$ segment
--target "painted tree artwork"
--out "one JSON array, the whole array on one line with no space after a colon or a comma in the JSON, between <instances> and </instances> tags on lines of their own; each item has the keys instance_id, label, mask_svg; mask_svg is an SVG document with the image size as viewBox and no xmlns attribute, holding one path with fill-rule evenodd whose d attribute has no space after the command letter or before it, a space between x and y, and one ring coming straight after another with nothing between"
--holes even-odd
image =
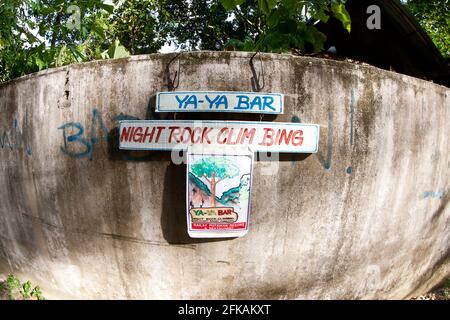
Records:
<instances>
[{"instance_id":1,"label":"painted tree artwork","mask_svg":"<svg viewBox=\"0 0 450 320\"><path fill-rule=\"evenodd\" d=\"M189 149L187 157L187 179L186 184L188 233L192 237L233 237L245 235L248 230L249 221L251 185L254 153L250 150L237 149L225 149L219 150L213 150L206 153L202 150Z\"/></svg>"},{"instance_id":2,"label":"painted tree artwork","mask_svg":"<svg viewBox=\"0 0 450 320\"><path fill-rule=\"evenodd\" d=\"M239 175L239 168L231 161L222 157L207 157L199 160L193 164L191 170L196 176L200 178L204 178L208 183L210 188L211 194L211 206L214 207L216 206L216 190L217 184L224 180L235 177Z\"/></svg>"}]
</instances>

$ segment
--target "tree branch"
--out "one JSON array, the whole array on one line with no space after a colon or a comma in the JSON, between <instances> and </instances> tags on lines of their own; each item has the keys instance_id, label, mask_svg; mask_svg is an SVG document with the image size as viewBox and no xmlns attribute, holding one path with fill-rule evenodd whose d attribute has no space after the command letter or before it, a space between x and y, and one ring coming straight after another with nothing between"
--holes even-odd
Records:
<instances>
[{"instance_id":1,"label":"tree branch","mask_svg":"<svg viewBox=\"0 0 450 320\"><path fill-rule=\"evenodd\" d=\"M58 33L61 29L60 30L60 25L62 17L62 12L61 14L62 8L56 13L55 24L54 22L55 29L54 27L52 36L51 40L51 44L50 42L52 48L55 47L58 35Z\"/></svg>"},{"instance_id":2,"label":"tree branch","mask_svg":"<svg viewBox=\"0 0 450 320\"><path fill-rule=\"evenodd\" d=\"M239 17L243 19L247 24L256 29L260 33L264 32L263 31L260 27L260 26L253 23L246 17L245 18L244 14L240 11L241 10L236 8L235 12L237 13Z\"/></svg>"},{"instance_id":3,"label":"tree branch","mask_svg":"<svg viewBox=\"0 0 450 320\"><path fill-rule=\"evenodd\" d=\"M205 173L203 176L205 178L207 182L211 184L211 179L210 181L206 175Z\"/></svg>"}]
</instances>

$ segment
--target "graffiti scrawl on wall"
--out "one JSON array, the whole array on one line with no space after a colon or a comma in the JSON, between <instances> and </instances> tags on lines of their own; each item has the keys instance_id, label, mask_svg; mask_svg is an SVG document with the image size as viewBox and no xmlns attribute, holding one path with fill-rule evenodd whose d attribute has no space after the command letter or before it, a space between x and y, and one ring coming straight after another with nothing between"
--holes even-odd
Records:
<instances>
[{"instance_id":1,"label":"graffiti scrawl on wall","mask_svg":"<svg viewBox=\"0 0 450 320\"><path fill-rule=\"evenodd\" d=\"M110 139L109 134L109 130L105 123L102 114L97 109L93 109L92 114L92 118L89 126L86 128L79 122L69 122L57 128L62 131L63 137L63 143L60 148L62 153L72 158L87 158L92 159L93 155L94 146L104 141L108 141ZM136 117L128 115L121 114L113 118L114 121L127 120L139 120Z\"/></svg>"},{"instance_id":2,"label":"graffiti scrawl on wall","mask_svg":"<svg viewBox=\"0 0 450 320\"><path fill-rule=\"evenodd\" d=\"M19 125L19 121L17 119L13 119L11 126L6 128L0 128L0 150L23 150L30 157L32 153L32 148L28 143L26 138L22 130Z\"/></svg>"}]
</instances>

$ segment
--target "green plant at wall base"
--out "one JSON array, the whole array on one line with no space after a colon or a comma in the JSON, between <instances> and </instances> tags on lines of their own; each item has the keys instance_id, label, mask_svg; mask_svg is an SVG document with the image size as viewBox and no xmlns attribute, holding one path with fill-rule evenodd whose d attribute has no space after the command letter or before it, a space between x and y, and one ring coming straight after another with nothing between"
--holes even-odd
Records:
<instances>
[{"instance_id":1,"label":"green plant at wall base","mask_svg":"<svg viewBox=\"0 0 450 320\"><path fill-rule=\"evenodd\" d=\"M448 279L447 280L445 286L443 290L443 292L445 296L446 299L450 299L450 278Z\"/></svg>"},{"instance_id":2,"label":"green plant at wall base","mask_svg":"<svg viewBox=\"0 0 450 320\"><path fill-rule=\"evenodd\" d=\"M345 7L345 0L312 0L308 1L294 0L258 0L256 6L259 16L258 23L259 31L253 37L248 36L243 40L233 39L228 42L227 46L239 50L251 51L280 52L297 51L301 53L310 52L319 52L324 50L324 44L326 40L326 36L317 30L314 24L316 21L327 22L332 15L341 22L344 28L351 33L351 19ZM228 10L234 10L239 12L239 6L245 3L245 0L220 0L223 6Z\"/></svg>"},{"instance_id":3,"label":"green plant at wall base","mask_svg":"<svg viewBox=\"0 0 450 320\"><path fill-rule=\"evenodd\" d=\"M23 283L16 277L14 275L10 274L4 282L0 282L0 297L6 295L9 300L17 300L15 299L28 300L32 299L35 300L45 300L42 292L39 286L33 288L31 282L27 281Z\"/></svg>"}]
</instances>

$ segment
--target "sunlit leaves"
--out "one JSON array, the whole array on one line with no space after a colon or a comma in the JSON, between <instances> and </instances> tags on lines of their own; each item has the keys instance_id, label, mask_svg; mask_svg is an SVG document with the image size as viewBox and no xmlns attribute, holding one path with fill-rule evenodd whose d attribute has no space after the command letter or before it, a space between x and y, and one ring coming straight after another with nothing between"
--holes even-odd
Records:
<instances>
[{"instance_id":1,"label":"sunlit leaves","mask_svg":"<svg viewBox=\"0 0 450 320\"><path fill-rule=\"evenodd\" d=\"M243 42L228 42L234 44L233 47L239 50L244 47L248 50L251 43L255 45L249 49L257 51L278 52L287 52L291 50L303 52L319 52L324 50L324 44L326 40L326 36L314 27L314 21L320 21L326 23L329 19L331 15L342 22L344 28L350 32L351 28L351 19L345 7L344 0L312 0L308 1L294 0L255 0L256 9L263 16L259 19L260 25L260 32L255 35L252 42L246 41L247 45Z\"/></svg>"},{"instance_id":2,"label":"sunlit leaves","mask_svg":"<svg viewBox=\"0 0 450 320\"><path fill-rule=\"evenodd\" d=\"M417 19L421 25L427 32L444 57L450 58L450 1L436 0L406 0L406 5L411 12Z\"/></svg>"},{"instance_id":3,"label":"sunlit leaves","mask_svg":"<svg viewBox=\"0 0 450 320\"><path fill-rule=\"evenodd\" d=\"M267 16L276 5L278 1L276 0L258 0L258 4L261 11Z\"/></svg>"},{"instance_id":4,"label":"sunlit leaves","mask_svg":"<svg viewBox=\"0 0 450 320\"><path fill-rule=\"evenodd\" d=\"M102 53L102 57L105 59L111 58L113 59L124 58L129 56L130 54L126 48L122 45L120 43L117 39L114 42L108 50Z\"/></svg>"},{"instance_id":5,"label":"sunlit leaves","mask_svg":"<svg viewBox=\"0 0 450 320\"><path fill-rule=\"evenodd\" d=\"M165 31L163 25L157 18L157 10L153 0L142 0L138 1L125 1L116 9L110 19L112 26L110 34L115 40L118 39L122 45L128 49L133 54L143 54L156 52L164 44L165 38Z\"/></svg>"},{"instance_id":6,"label":"sunlit leaves","mask_svg":"<svg viewBox=\"0 0 450 320\"><path fill-rule=\"evenodd\" d=\"M107 39L109 33L111 29L111 25L108 19L114 7L101 0L80 0L76 1L48 0L33 1L29 0L0 0L0 41L1 45L0 56L0 82L29 73L52 67L56 67L76 62L82 62L101 58L101 52L107 49L111 44L113 40Z\"/></svg>"},{"instance_id":7,"label":"sunlit leaves","mask_svg":"<svg viewBox=\"0 0 450 320\"><path fill-rule=\"evenodd\" d=\"M229 49L241 51L254 51L256 47L254 40L250 37L246 37L243 41L236 39L230 39L225 45L225 49Z\"/></svg>"},{"instance_id":8,"label":"sunlit leaves","mask_svg":"<svg viewBox=\"0 0 450 320\"><path fill-rule=\"evenodd\" d=\"M220 0L220 2L226 10L230 10L234 8L238 5L242 4L245 1L243 0Z\"/></svg>"},{"instance_id":9,"label":"sunlit leaves","mask_svg":"<svg viewBox=\"0 0 450 320\"><path fill-rule=\"evenodd\" d=\"M340 21L341 21L345 29L350 33L351 29L351 19L349 14L345 8L345 5L342 3L332 3L331 8L334 16Z\"/></svg>"},{"instance_id":10,"label":"sunlit leaves","mask_svg":"<svg viewBox=\"0 0 450 320\"><path fill-rule=\"evenodd\" d=\"M171 43L183 50L232 50L282 52L294 51L304 53L318 52L324 49L325 36L314 27L315 21L327 22L331 15L340 20L346 29L350 31L351 21L344 5L345 0L168 0L112 1L114 7L104 0L75 0L71 1L57 0L0 0L0 82L26 74L48 68L97 59L126 57L130 54L143 54L157 52L164 44ZM70 6L78 6L80 10L68 10Z\"/></svg>"}]
</instances>

